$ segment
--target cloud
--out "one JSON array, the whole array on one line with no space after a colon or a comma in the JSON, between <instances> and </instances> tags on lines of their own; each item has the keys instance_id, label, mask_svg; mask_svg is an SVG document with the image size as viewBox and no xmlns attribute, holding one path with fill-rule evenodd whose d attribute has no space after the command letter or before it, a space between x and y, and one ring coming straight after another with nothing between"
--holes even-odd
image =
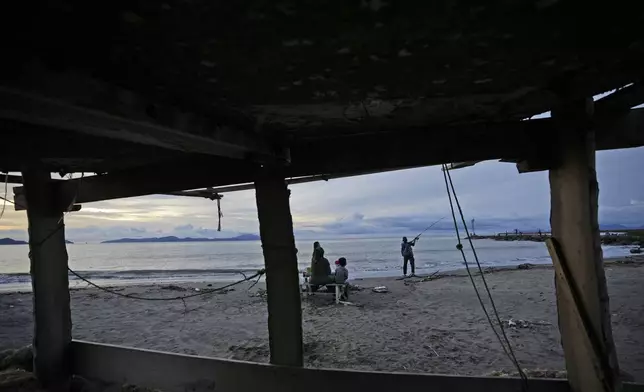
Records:
<instances>
[{"instance_id":1,"label":"cloud","mask_svg":"<svg viewBox=\"0 0 644 392\"><path fill-rule=\"evenodd\" d=\"M290 201L295 233L299 236L415 235L441 216L451 216L442 174L438 167L413 169L290 186L292 193ZM201 237L231 236L237 233L257 233L259 229L254 190L226 194L222 202L223 213L222 232L217 232L217 208L214 202L204 199L158 195L84 204L81 211L70 213L65 218L67 237L73 241L98 241L123 237L171 235ZM548 172L518 174L514 165L509 163L484 162L471 167L451 172L457 194L467 220L475 219L477 231L531 230L548 228L550 205ZM597 153L597 172L600 189L600 223L644 225L644 187L639 168L644 167L644 148L601 152ZM0 223L0 237L26 238L27 221L25 212L17 212L8 206ZM438 231L451 230L451 223L448 219L435 226Z\"/></svg>"},{"instance_id":2,"label":"cloud","mask_svg":"<svg viewBox=\"0 0 644 392\"><path fill-rule=\"evenodd\" d=\"M430 217L410 215L406 216L391 216L343 220L319 226L314 233L329 236L336 234L347 235L360 235L399 236L403 235L414 236L424 231L431 225L430 232L453 232L454 226L451 216L443 217L438 216ZM546 231L549 226L547 220L538 217L530 218L526 217L513 219L484 219L476 220L475 227L480 232L498 232L517 229L524 231L541 229ZM457 223L460 230L464 230L459 217ZM466 217L466 221L471 231L471 220Z\"/></svg>"},{"instance_id":3,"label":"cloud","mask_svg":"<svg viewBox=\"0 0 644 392\"><path fill-rule=\"evenodd\" d=\"M0 238L12 238L18 240L27 240L28 238L28 234L26 230L6 229L2 229L4 230L0 230Z\"/></svg>"}]
</instances>

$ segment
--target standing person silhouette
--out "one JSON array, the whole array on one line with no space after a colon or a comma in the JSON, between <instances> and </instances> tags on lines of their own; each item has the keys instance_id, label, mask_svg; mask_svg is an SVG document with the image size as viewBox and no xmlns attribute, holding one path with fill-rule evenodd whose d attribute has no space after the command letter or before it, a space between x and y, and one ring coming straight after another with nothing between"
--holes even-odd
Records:
<instances>
[{"instance_id":1,"label":"standing person silhouette","mask_svg":"<svg viewBox=\"0 0 644 392\"><path fill-rule=\"evenodd\" d=\"M403 273L405 278L407 275L407 265L409 261L411 268L411 276L415 276L415 262L414 255L412 247L415 246L416 240L415 239L408 243L407 237L403 237L401 245L401 254L403 258Z\"/></svg>"}]
</instances>

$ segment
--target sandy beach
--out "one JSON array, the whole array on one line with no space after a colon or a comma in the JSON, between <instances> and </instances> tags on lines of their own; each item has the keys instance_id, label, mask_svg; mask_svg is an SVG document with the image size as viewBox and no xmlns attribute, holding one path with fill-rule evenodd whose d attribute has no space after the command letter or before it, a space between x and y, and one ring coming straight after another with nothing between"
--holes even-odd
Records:
<instances>
[{"instance_id":1,"label":"sandy beach","mask_svg":"<svg viewBox=\"0 0 644 392\"><path fill-rule=\"evenodd\" d=\"M513 368L490 329L477 301L469 279L462 272L431 281L384 279L354 280L364 290L352 292L350 301L358 306L334 305L332 295L319 293L303 301L303 322L306 366L314 367L480 375ZM222 294L213 294L186 300L186 307L181 301L157 302L126 299L93 289L72 290L73 338L78 339L181 353L264 362L268 361L267 309L261 284L247 291L248 285L239 285L235 290ZM485 274L502 319L512 319L517 325L507 330L522 367L529 369L563 370L564 363L557 323L552 267L540 267L527 270L512 269ZM642 263L622 264L606 265L611 303L613 330L621 368L637 381L644 381L644 271ZM30 344L32 327L31 293L8 293L0 295L0 350ZM133 293L143 296L175 296L193 292L195 287L206 288L208 283L170 286L137 286L117 288L122 293ZM371 287L386 285L389 293L374 293Z\"/></svg>"}]
</instances>

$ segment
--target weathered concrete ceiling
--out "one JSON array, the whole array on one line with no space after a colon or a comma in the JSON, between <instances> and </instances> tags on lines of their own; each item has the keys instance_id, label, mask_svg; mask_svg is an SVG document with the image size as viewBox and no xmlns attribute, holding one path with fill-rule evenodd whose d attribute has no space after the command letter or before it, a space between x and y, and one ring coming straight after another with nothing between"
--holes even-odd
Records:
<instances>
[{"instance_id":1,"label":"weathered concrete ceiling","mask_svg":"<svg viewBox=\"0 0 644 392\"><path fill-rule=\"evenodd\" d=\"M49 66L64 69L79 68L101 79L164 102L220 117L238 127L255 127L285 131L299 131L334 128L377 129L380 122L409 126L507 120L526 117L549 109L557 102L556 94L578 96L598 93L642 77L644 60L643 9L641 2L592 2L545 0L504 1L462 0L386 2L382 0L276 1L139 0L88 4L71 0L54 0L47 13L28 12L29 25L40 24L41 35L19 38L35 49L35 55Z\"/></svg>"},{"instance_id":2,"label":"weathered concrete ceiling","mask_svg":"<svg viewBox=\"0 0 644 392\"><path fill-rule=\"evenodd\" d=\"M561 100L585 97L644 79L644 1L589 2L558 0L492 0L388 1L378 0L286 1L244 0L234 2L195 0L85 2L74 0L54 0L35 6L19 2L9 3L7 11L21 27L12 35L4 53L0 81L1 91L35 97L14 110L5 106L0 116L14 125L8 130L15 141L41 139L32 155L4 154L4 168L15 170L15 163L41 156L55 167L107 171L171 160L179 153L210 155L257 162L257 156L282 155L281 147L293 147L293 171L314 174L299 167L328 167L306 163L310 143L321 143L310 153L321 159L346 137L355 148L382 140L412 137L432 145L433 151L453 151L440 145L474 136L499 140L507 131L494 124L514 122L555 107ZM32 117L34 103L52 102L68 111L51 110ZM74 140L73 146L86 146L84 150L70 148L60 140ZM124 151L118 161L107 148ZM478 153L458 159L473 159L490 154ZM19 129L19 122L31 125Z\"/></svg>"}]
</instances>

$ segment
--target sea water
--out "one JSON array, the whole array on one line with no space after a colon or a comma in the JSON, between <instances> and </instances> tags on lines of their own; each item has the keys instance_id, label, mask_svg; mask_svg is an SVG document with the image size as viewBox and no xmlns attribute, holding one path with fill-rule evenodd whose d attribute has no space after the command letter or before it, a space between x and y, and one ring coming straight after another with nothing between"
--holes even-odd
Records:
<instances>
[{"instance_id":1,"label":"sea water","mask_svg":"<svg viewBox=\"0 0 644 392\"><path fill-rule=\"evenodd\" d=\"M237 271L252 273L262 268L264 263L260 241L226 242L157 243L71 244L67 246L70 267L82 275L100 284L142 284L149 283L234 281L243 277ZM333 266L333 261L341 257L347 258L351 278L402 276L402 258L400 254L400 238L345 238L321 241L326 256ZM545 244L536 242L511 242L488 240L475 240L474 244L482 267L494 267L516 265L524 263L543 264L551 263ZM463 268L463 259L456 247L456 238L444 236L429 235L421 238L414 249L417 274L429 274L439 270L443 272ZM0 246L0 291L30 289L28 245ZM299 269L303 270L309 265L312 251L312 241L297 241ZM629 247L603 247L604 257L616 257L629 254ZM474 263L474 258L467 241L463 241L468 261ZM87 285L70 275L70 287Z\"/></svg>"}]
</instances>

